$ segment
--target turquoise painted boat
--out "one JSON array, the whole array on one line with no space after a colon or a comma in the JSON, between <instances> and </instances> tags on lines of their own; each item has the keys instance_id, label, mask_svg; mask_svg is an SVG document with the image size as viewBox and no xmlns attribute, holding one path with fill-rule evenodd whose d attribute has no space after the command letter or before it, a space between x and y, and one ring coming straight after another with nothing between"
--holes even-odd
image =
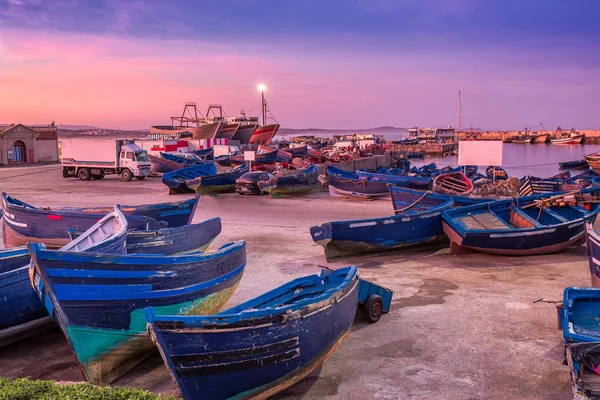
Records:
<instances>
[{"instance_id":1,"label":"turquoise painted boat","mask_svg":"<svg viewBox=\"0 0 600 400\"><path fill-rule=\"evenodd\" d=\"M151 255L122 255L91 253L74 253L46 250L42 244L28 244L33 263L31 275L41 278L43 285L34 285L34 289L43 287L48 300L44 302L50 314L64 332L81 366L86 378L90 383L101 385L111 383L141 361L155 349L147 333L143 308L153 306L159 314L209 315L219 312L233 294L242 276L246 262L245 241L225 245L215 252L173 256Z\"/></svg>"}]
</instances>

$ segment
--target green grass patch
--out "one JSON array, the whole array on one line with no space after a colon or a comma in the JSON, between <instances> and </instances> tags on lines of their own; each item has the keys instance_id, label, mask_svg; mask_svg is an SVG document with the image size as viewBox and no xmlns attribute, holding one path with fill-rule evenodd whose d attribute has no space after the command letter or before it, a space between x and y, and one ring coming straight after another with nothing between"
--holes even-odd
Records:
<instances>
[{"instance_id":1,"label":"green grass patch","mask_svg":"<svg viewBox=\"0 0 600 400\"><path fill-rule=\"evenodd\" d=\"M0 400L175 400L175 397L170 397L157 395L148 391L122 387L97 387L86 383L76 384L58 385L53 381L49 381L31 380L27 378L12 379L0 378Z\"/></svg>"}]
</instances>

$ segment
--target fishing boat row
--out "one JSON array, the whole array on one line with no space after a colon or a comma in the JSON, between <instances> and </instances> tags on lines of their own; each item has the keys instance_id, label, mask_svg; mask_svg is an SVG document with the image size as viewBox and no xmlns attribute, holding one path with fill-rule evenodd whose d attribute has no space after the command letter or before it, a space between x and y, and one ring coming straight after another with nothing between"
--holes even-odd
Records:
<instances>
[{"instance_id":1,"label":"fishing boat row","mask_svg":"<svg viewBox=\"0 0 600 400\"><path fill-rule=\"evenodd\" d=\"M69 208L47 210L29 205L3 193L3 231L35 221L41 225L40 212L47 211L60 218L46 218L47 230L29 230L23 236L27 245L0 251L0 344L4 345L34 333L34 328L55 323L62 330L87 381L99 385L111 384L158 348L184 399L268 397L299 381L318 367L337 349L349 333L359 306L368 322L375 322L390 309L392 291L360 278L354 266L334 270L324 269L318 274L296 279L238 306L222 311L242 279L246 265L246 244L243 240L225 244L211 252L206 249L221 231L221 220L216 218L195 224L191 223L200 197L185 202L123 207L117 205L100 218L96 218L101 208ZM129 224L131 216L152 217L164 223L159 228ZM58 242L47 238L69 237L64 247L50 249ZM16 244L5 240L5 247ZM64 221L59 225L52 225L52 221Z\"/></svg>"},{"instance_id":2,"label":"fishing boat row","mask_svg":"<svg viewBox=\"0 0 600 400\"><path fill-rule=\"evenodd\" d=\"M594 221L600 209L600 188L596 187L555 194L543 194L498 200L487 198L473 198L464 196L435 194L396 186L389 186L395 215L387 217L358 220L329 222L309 229L313 242L323 246L327 260L361 254L378 253L449 240L451 252L456 254L467 250L504 255L529 255L553 253L585 241L585 223Z\"/></svg>"}]
</instances>

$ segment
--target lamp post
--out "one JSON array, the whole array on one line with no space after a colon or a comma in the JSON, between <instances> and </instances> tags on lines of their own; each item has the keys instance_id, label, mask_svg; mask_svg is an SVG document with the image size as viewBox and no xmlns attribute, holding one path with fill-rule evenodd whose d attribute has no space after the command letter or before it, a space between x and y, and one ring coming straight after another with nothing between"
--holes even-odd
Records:
<instances>
[{"instance_id":1,"label":"lamp post","mask_svg":"<svg viewBox=\"0 0 600 400\"><path fill-rule=\"evenodd\" d=\"M266 113L265 100L264 93L266 89L266 85L264 84L259 84L258 87L258 89L261 93L261 99L262 119L262 123L263 127L265 125L266 117Z\"/></svg>"}]
</instances>

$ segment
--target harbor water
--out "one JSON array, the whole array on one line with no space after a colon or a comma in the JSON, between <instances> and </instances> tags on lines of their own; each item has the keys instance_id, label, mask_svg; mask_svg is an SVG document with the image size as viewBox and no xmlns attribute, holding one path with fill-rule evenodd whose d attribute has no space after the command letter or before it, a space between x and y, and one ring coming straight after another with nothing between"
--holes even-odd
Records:
<instances>
[{"instance_id":1,"label":"harbor water","mask_svg":"<svg viewBox=\"0 0 600 400\"><path fill-rule=\"evenodd\" d=\"M508 172L510 176L521 177L526 175L539 177L543 178L552 176L560 172L559 163L569 161L582 160L584 155L600 151L600 145L567 145L533 144L526 145L520 144L505 143L503 146L503 163L502 167ZM435 162L440 168L449 165L454 167L458 165L458 156L427 156L425 160L411 159L411 165L419 166ZM485 166L479 166L479 172L485 173ZM576 174L584 170L573 170L572 174Z\"/></svg>"}]
</instances>

